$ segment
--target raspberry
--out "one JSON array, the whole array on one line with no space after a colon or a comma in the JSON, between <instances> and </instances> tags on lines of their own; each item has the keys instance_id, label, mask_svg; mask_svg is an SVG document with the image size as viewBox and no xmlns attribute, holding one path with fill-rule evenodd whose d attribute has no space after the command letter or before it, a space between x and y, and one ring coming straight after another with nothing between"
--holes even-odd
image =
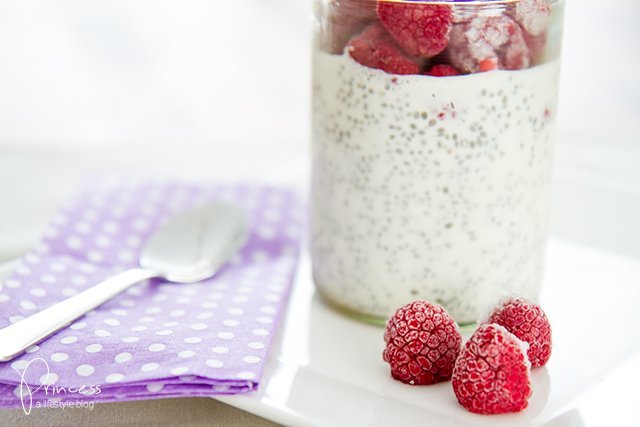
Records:
<instances>
[{"instance_id":1,"label":"raspberry","mask_svg":"<svg viewBox=\"0 0 640 427\"><path fill-rule=\"evenodd\" d=\"M457 324L444 308L436 304L432 304L426 301L416 301L399 308L396 312L388 321L384 337L386 347L383 353L383 359L390 364L392 377L410 385L425 385L447 380L451 377L454 364L460 350L462 340Z\"/></svg>"},{"instance_id":2,"label":"raspberry","mask_svg":"<svg viewBox=\"0 0 640 427\"><path fill-rule=\"evenodd\" d=\"M429 58L434 56L446 49L453 16L452 8L447 5L391 2L379 0L377 6L377 13L380 20L404 51L410 55Z\"/></svg>"},{"instance_id":3,"label":"raspberry","mask_svg":"<svg viewBox=\"0 0 640 427\"><path fill-rule=\"evenodd\" d=\"M516 25L509 41L504 47L503 51L500 54L500 68L510 70L517 70L527 68L531 62L531 53L525 40L524 33L519 26Z\"/></svg>"},{"instance_id":4,"label":"raspberry","mask_svg":"<svg viewBox=\"0 0 640 427\"><path fill-rule=\"evenodd\" d=\"M338 54L342 54L347 43L353 36L359 33L369 24L377 20L376 9L376 0L329 0L326 5L327 9L326 16L327 17L320 29L323 46L331 53Z\"/></svg>"},{"instance_id":5,"label":"raspberry","mask_svg":"<svg viewBox=\"0 0 640 427\"><path fill-rule=\"evenodd\" d=\"M440 77L447 76L457 76L461 74L455 67L449 65L443 64L438 64L434 66L427 72L425 74L432 76Z\"/></svg>"},{"instance_id":6,"label":"raspberry","mask_svg":"<svg viewBox=\"0 0 640 427\"><path fill-rule=\"evenodd\" d=\"M551 328L547 317L543 310L536 304L521 298L512 298L504 301L495 308L485 323L495 323L504 327L511 333L529 345L528 353L528 357L533 367L539 367L546 364L551 354L552 344Z\"/></svg>"},{"instance_id":7,"label":"raspberry","mask_svg":"<svg viewBox=\"0 0 640 427\"><path fill-rule=\"evenodd\" d=\"M469 21L455 24L451 31L448 53L451 64L464 72L486 71L495 67L503 69L515 69L526 68L530 63L530 53L525 42L523 32L515 21L507 16L477 16ZM487 67L487 64L492 64L492 67Z\"/></svg>"},{"instance_id":8,"label":"raspberry","mask_svg":"<svg viewBox=\"0 0 640 427\"><path fill-rule=\"evenodd\" d=\"M493 59L487 59L480 61L478 65L479 69L478 71L483 72L490 71L498 69L497 62Z\"/></svg>"},{"instance_id":9,"label":"raspberry","mask_svg":"<svg viewBox=\"0 0 640 427\"><path fill-rule=\"evenodd\" d=\"M515 19L523 28L526 32L532 36L537 36L545 33L549 25L551 12L551 7L550 0L520 0L515 3L514 9L512 13Z\"/></svg>"},{"instance_id":10,"label":"raspberry","mask_svg":"<svg viewBox=\"0 0 640 427\"><path fill-rule=\"evenodd\" d=\"M347 50L353 59L365 66L382 70L389 73L396 74L418 74L420 71L420 66L417 61L404 54L395 43L391 37L380 24L375 23L366 28L361 34L356 36L350 40L347 46Z\"/></svg>"},{"instance_id":11,"label":"raspberry","mask_svg":"<svg viewBox=\"0 0 640 427\"><path fill-rule=\"evenodd\" d=\"M526 408L531 394L531 388L529 374L530 364L526 356L526 344L498 324L485 324L478 328L463 348L460 355L455 364L452 381L453 390L460 404L472 412L483 414L495 414L511 412L518 412Z\"/></svg>"},{"instance_id":12,"label":"raspberry","mask_svg":"<svg viewBox=\"0 0 640 427\"><path fill-rule=\"evenodd\" d=\"M531 53L531 62L534 64L538 64L542 62L544 58L544 55L547 43L547 34L546 32L536 36L532 36L525 32L524 35L525 41Z\"/></svg>"}]
</instances>

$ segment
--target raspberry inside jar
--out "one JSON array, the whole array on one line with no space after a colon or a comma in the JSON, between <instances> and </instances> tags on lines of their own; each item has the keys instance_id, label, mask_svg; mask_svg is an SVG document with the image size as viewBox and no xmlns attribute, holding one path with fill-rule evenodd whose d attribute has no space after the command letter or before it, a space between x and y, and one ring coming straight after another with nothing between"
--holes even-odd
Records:
<instances>
[{"instance_id":1,"label":"raspberry inside jar","mask_svg":"<svg viewBox=\"0 0 640 427\"><path fill-rule=\"evenodd\" d=\"M504 295L517 294L533 300L539 293L547 231L563 2L547 0L492 1L419 1L323 0L316 2L316 25L313 60L312 178L310 223L313 276L320 294L335 307L368 321L383 323L397 307L419 298L442 304L458 323L474 323L492 302Z\"/></svg>"}]
</instances>

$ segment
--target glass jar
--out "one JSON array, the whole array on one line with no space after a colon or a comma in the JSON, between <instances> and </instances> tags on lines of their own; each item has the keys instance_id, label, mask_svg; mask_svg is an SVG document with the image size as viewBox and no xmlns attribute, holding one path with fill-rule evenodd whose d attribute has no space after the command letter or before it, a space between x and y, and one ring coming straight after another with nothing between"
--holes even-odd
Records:
<instances>
[{"instance_id":1,"label":"glass jar","mask_svg":"<svg viewBox=\"0 0 640 427\"><path fill-rule=\"evenodd\" d=\"M548 222L563 2L554 0L450 1L317 0L313 62L312 177L310 217L310 239L314 281L321 296L334 307L368 321L383 322L400 306L418 298L442 304L460 324L471 323L502 296L515 294L536 300L540 289Z\"/></svg>"}]
</instances>

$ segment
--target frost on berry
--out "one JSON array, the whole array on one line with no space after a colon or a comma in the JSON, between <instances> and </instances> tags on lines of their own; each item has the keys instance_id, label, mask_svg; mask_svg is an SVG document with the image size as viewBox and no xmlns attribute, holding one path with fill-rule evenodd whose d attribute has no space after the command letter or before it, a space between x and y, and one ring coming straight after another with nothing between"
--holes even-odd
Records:
<instances>
[{"instance_id":1,"label":"frost on berry","mask_svg":"<svg viewBox=\"0 0 640 427\"><path fill-rule=\"evenodd\" d=\"M522 298L508 298L500 303L492 312L485 323L495 323L501 325L521 340L529 344L528 357L533 367L537 367L544 366L550 358L552 346L552 337L550 324L546 315L540 306L532 302Z\"/></svg>"},{"instance_id":2,"label":"frost on berry","mask_svg":"<svg viewBox=\"0 0 640 427\"><path fill-rule=\"evenodd\" d=\"M532 36L537 36L545 33L550 23L551 7L550 0L520 0L515 3L513 15L514 15L515 19L523 28L526 32Z\"/></svg>"},{"instance_id":3,"label":"frost on berry","mask_svg":"<svg viewBox=\"0 0 640 427\"><path fill-rule=\"evenodd\" d=\"M500 68L510 70L517 70L529 67L531 63L531 53L524 36L523 32L519 26L514 26L513 31L510 37L509 42L505 44L503 49L500 53Z\"/></svg>"},{"instance_id":4,"label":"frost on berry","mask_svg":"<svg viewBox=\"0 0 640 427\"><path fill-rule=\"evenodd\" d=\"M527 345L500 325L494 324L486 324L479 327L463 348L455 364L452 381L453 390L460 404L472 412L483 414L495 414L521 411L527 407L529 398L531 394L531 387L529 373L530 365L526 355Z\"/></svg>"},{"instance_id":5,"label":"frost on berry","mask_svg":"<svg viewBox=\"0 0 640 427\"><path fill-rule=\"evenodd\" d=\"M460 350L461 342L461 336L457 325L451 316L441 306L424 301L416 301L402 307L389 319L384 336L386 347L383 353L383 359L390 364L392 377L410 385L425 385L447 380L451 377L454 364Z\"/></svg>"},{"instance_id":6,"label":"frost on berry","mask_svg":"<svg viewBox=\"0 0 640 427\"><path fill-rule=\"evenodd\" d=\"M498 68L503 69L521 69L530 66L530 53L523 33L517 22L505 15L500 16L477 16L466 22L454 24L450 36L450 40L447 54L452 65L465 72L475 72ZM495 67L487 67L487 64L493 64Z\"/></svg>"}]
</instances>

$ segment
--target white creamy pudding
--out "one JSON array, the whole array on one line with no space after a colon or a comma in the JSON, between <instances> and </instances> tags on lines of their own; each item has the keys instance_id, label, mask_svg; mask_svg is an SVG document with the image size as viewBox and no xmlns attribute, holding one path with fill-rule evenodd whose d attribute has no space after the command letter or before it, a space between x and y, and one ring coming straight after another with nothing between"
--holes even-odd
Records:
<instances>
[{"instance_id":1,"label":"white creamy pudding","mask_svg":"<svg viewBox=\"0 0 640 427\"><path fill-rule=\"evenodd\" d=\"M311 245L314 279L322 295L336 306L382 320L408 301L423 299L442 304L459 323L475 322L489 304L508 293L535 299L540 285L549 207L553 133L557 91L558 60L518 71L497 71L450 77L434 77L423 75L394 75L358 64L348 54L334 55L317 50L314 54L313 109L313 165L311 219Z\"/></svg>"}]
</instances>

